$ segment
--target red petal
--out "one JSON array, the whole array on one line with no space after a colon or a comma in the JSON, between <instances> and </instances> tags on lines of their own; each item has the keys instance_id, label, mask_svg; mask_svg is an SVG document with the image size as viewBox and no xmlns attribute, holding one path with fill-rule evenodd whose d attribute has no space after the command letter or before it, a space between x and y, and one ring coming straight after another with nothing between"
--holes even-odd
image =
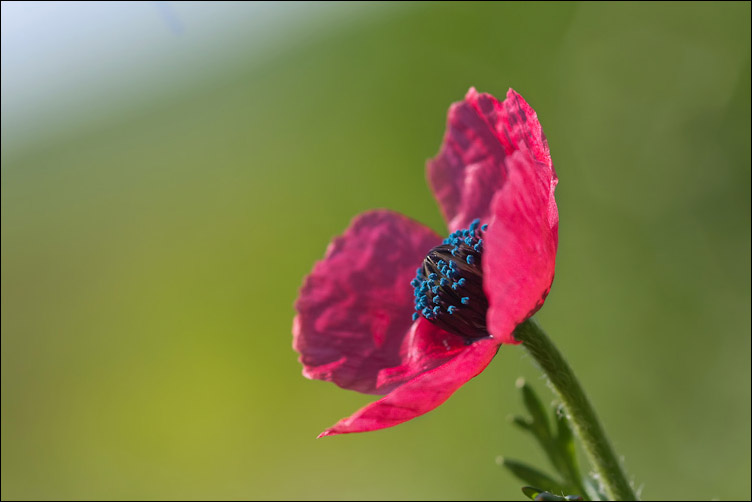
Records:
<instances>
[{"instance_id":1,"label":"red petal","mask_svg":"<svg viewBox=\"0 0 752 502\"><path fill-rule=\"evenodd\" d=\"M491 202L495 193L503 186L507 176L504 160L515 151L528 150L536 160L551 168L550 151L535 112L518 93L510 89L505 100L501 102L489 94L480 94L472 87L462 102L455 103L450 107L444 141L438 155L427 163L428 179L451 231L468 226L473 219L478 218L485 222L491 217Z\"/></svg>"},{"instance_id":2,"label":"red petal","mask_svg":"<svg viewBox=\"0 0 752 502\"><path fill-rule=\"evenodd\" d=\"M296 304L297 315L293 323L293 348L299 352L304 375L309 378L331 381L342 387L366 393L383 394L420 373L441 364L454 355L463 342L460 337L446 333L424 320L413 323L414 295L410 283L428 251L442 240L428 228L400 214L385 210L366 212L355 218L343 235L332 241L323 260L317 263L305 281Z\"/></svg>"},{"instance_id":3,"label":"red petal","mask_svg":"<svg viewBox=\"0 0 752 502\"><path fill-rule=\"evenodd\" d=\"M351 416L341 420L332 427L321 433L319 437L339 434L370 431L393 426L421 415L435 408L444 402L461 386L484 370L496 353L499 346L498 342L492 339L484 339L467 346L455 357L446 363L420 375L396 389L383 398L366 406Z\"/></svg>"},{"instance_id":4,"label":"red petal","mask_svg":"<svg viewBox=\"0 0 752 502\"><path fill-rule=\"evenodd\" d=\"M550 167L533 159L528 152L517 152L506 160L508 177L502 190L498 192L492 203L493 218L484 236L484 251L482 264L484 277L484 289L489 302L487 317L489 331L500 343L517 343L512 334L517 325L535 313L542 305L550 289L554 276L555 260L558 243L558 214L553 192L558 180Z\"/></svg>"}]
</instances>

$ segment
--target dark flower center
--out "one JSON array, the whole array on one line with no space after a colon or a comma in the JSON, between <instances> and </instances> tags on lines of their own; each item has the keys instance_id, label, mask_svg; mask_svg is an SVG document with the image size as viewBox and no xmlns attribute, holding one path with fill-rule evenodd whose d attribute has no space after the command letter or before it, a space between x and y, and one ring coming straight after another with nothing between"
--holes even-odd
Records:
<instances>
[{"instance_id":1,"label":"dark flower center","mask_svg":"<svg viewBox=\"0 0 752 502\"><path fill-rule=\"evenodd\" d=\"M488 225L481 226L477 218L468 229L462 229L453 233L438 246L429 251L411 284L415 289L415 311L413 320L422 316L446 331L459 335L470 341L489 336L486 327L486 314L488 307L488 302L483 291L483 278L481 264L483 249L483 241L482 236Z\"/></svg>"}]
</instances>

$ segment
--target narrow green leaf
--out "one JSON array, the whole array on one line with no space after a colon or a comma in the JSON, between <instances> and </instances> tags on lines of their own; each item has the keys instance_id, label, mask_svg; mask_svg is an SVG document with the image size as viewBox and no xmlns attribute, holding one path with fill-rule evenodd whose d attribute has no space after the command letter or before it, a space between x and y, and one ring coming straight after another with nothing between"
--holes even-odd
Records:
<instances>
[{"instance_id":1,"label":"narrow green leaf","mask_svg":"<svg viewBox=\"0 0 752 502\"><path fill-rule=\"evenodd\" d=\"M557 465L558 470L563 477L576 485L581 486L579 470L577 465L575 445L573 435L567 418L562 410L559 409L555 411L555 417L557 428L557 433L555 441L557 453L561 460L561 465Z\"/></svg>"},{"instance_id":2,"label":"narrow green leaf","mask_svg":"<svg viewBox=\"0 0 752 502\"><path fill-rule=\"evenodd\" d=\"M530 485L539 487L543 490L550 491L561 491L563 484L537 469L524 463L502 457L498 457L496 462L507 469L516 477L522 481Z\"/></svg>"},{"instance_id":3,"label":"narrow green leaf","mask_svg":"<svg viewBox=\"0 0 752 502\"><path fill-rule=\"evenodd\" d=\"M551 433L546 410L537 395L532 388L523 378L519 378L516 384L522 394L524 404L532 419L532 432L543 442L547 442L551 437Z\"/></svg>"},{"instance_id":4,"label":"narrow green leaf","mask_svg":"<svg viewBox=\"0 0 752 502\"><path fill-rule=\"evenodd\" d=\"M573 435L567 419L563 410L558 407L555 411L557 430L557 441L559 444L564 446L564 449L568 450L570 445L574 446Z\"/></svg>"},{"instance_id":5,"label":"narrow green leaf","mask_svg":"<svg viewBox=\"0 0 752 502\"><path fill-rule=\"evenodd\" d=\"M544 451L554 467L566 482L566 486L574 487L579 485L579 479L575 476L573 478L566 458L564 452L560 451L557 439L553 435L549 427L548 412L531 386L524 381L521 377L516 384L522 393L524 403L527 410L530 414L532 420L526 420L527 427L520 422L515 424L532 433ZM567 430L571 440L571 431Z\"/></svg>"},{"instance_id":6,"label":"narrow green leaf","mask_svg":"<svg viewBox=\"0 0 752 502\"><path fill-rule=\"evenodd\" d=\"M522 429L529 432L532 432L532 422L524 417L518 416L512 416L511 420L513 424Z\"/></svg>"},{"instance_id":7,"label":"narrow green leaf","mask_svg":"<svg viewBox=\"0 0 752 502\"><path fill-rule=\"evenodd\" d=\"M522 486L521 490L525 496L526 495L529 499L534 500L538 495L544 491L542 489L530 486Z\"/></svg>"}]
</instances>

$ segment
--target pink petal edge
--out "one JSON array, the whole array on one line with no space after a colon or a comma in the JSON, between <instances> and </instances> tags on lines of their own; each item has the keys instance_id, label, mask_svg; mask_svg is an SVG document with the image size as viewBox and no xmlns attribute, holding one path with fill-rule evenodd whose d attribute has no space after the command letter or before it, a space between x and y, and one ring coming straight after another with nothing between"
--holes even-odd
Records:
<instances>
[{"instance_id":1,"label":"pink petal edge","mask_svg":"<svg viewBox=\"0 0 752 502\"><path fill-rule=\"evenodd\" d=\"M507 175L504 160L515 151L524 150L530 151L535 158L552 169L551 159L547 142L535 112L521 96L512 89L508 91L506 98L502 103L489 94L476 92L475 88L470 88L464 100L451 105L448 115L445 135L439 154L427 162L427 178L451 231L467 227L473 219L478 218L485 222L491 218L491 202L495 193L503 186Z\"/></svg>"},{"instance_id":2,"label":"pink petal edge","mask_svg":"<svg viewBox=\"0 0 752 502\"><path fill-rule=\"evenodd\" d=\"M397 425L432 410L443 403L460 387L483 371L493 358L498 350L499 342L493 339L484 339L467 346L463 351L444 364L421 374L412 380L397 388L381 399L364 407L349 417L343 419L333 426L321 433L318 437L377 430Z\"/></svg>"},{"instance_id":3,"label":"pink petal edge","mask_svg":"<svg viewBox=\"0 0 752 502\"><path fill-rule=\"evenodd\" d=\"M507 184L496 195L492 204L493 218L484 237L484 256L482 265L484 276L484 289L489 302L487 317L489 331L500 343L511 344L519 343L512 334L517 325L533 315L543 304L553 282L558 241L558 214L553 194L557 181L552 169L531 157L530 153L520 151L507 158L508 177Z\"/></svg>"}]
</instances>

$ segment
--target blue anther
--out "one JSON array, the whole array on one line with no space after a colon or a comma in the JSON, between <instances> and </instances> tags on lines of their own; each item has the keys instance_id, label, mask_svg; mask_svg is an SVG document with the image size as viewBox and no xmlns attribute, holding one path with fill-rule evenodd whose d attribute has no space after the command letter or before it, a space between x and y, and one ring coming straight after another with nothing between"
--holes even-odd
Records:
<instances>
[{"instance_id":1,"label":"blue anther","mask_svg":"<svg viewBox=\"0 0 752 502\"><path fill-rule=\"evenodd\" d=\"M465 276L478 279L478 267L482 258L484 244L483 235L489 224L480 225L480 219L474 219L467 228L454 231L442 241L444 248L430 251L425 265L416 269L416 275L410 283L414 290L414 307L415 311L412 315L413 321L422 316L436 323L441 323L441 313L446 312L451 315L463 309L462 305L469 305L472 296L459 297L463 294L470 294L466 288L469 283ZM449 287L455 292L456 296L445 297L440 294L440 290ZM460 265L462 258L468 265L476 267L474 271L466 270L464 264ZM431 263L434 257L439 258L436 262ZM449 305L450 301L455 305Z\"/></svg>"}]
</instances>

